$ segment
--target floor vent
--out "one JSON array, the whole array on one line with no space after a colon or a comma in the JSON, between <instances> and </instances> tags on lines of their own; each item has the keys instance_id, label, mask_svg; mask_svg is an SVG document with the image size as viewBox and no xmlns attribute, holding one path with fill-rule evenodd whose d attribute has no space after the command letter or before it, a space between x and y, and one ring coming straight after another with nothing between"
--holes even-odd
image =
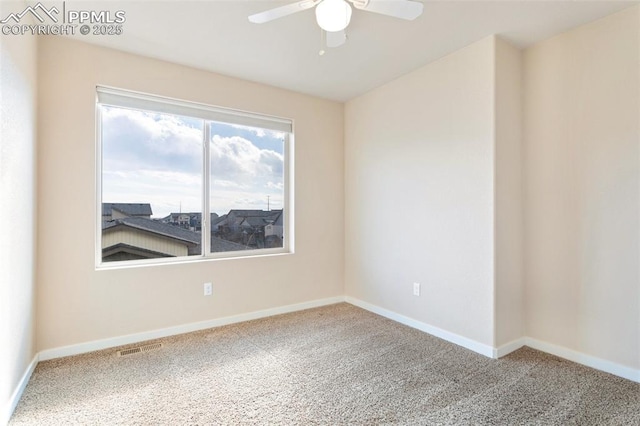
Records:
<instances>
[{"instance_id":1,"label":"floor vent","mask_svg":"<svg viewBox=\"0 0 640 426\"><path fill-rule=\"evenodd\" d=\"M117 351L117 355L120 357L125 356L156 350L162 348L162 343L156 343L154 344L146 345L137 347L120 350Z\"/></svg>"}]
</instances>

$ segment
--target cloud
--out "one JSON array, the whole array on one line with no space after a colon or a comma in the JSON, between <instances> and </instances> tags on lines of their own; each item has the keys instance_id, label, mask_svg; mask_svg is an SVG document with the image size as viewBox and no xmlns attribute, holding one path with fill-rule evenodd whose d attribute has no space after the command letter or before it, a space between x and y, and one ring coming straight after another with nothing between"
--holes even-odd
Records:
<instances>
[{"instance_id":1,"label":"cloud","mask_svg":"<svg viewBox=\"0 0 640 426\"><path fill-rule=\"evenodd\" d=\"M218 135L214 135L211 142L210 154L212 175L225 180L230 180L243 184L257 184L267 181L282 180L284 159L283 155L273 151L259 148L248 140L238 136L228 137L222 137Z\"/></svg>"},{"instance_id":2,"label":"cloud","mask_svg":"<svg viewBox=\"0 0 640 426\"><path fill-rule=\"evenodd\" d=\"M284 186L282 182L277 183L271 182L267 182L265 186L270 189L281 190L279 191L283 190Z\"/></svg>"},{"instance_id":3,"label":"cloud","mask_svg":"<svg viewBox=\"0 0 640 426\"><path fill-rule=\"evenodd\" d=\"M197 175L178 172L150 170L141 169L141 170L122 172L113 172L107 171L103 173L103 177L110 178L116 178L128 182L131 184L135 182L145 182L160 187L187 187L200 188L202 184L202 180L201 175Z\"/></svg>"},{"instance_id":4,"label":"cloud","mask_svg":"<svg viewBox=\"0 0 640 426\"><path fill-rule=\"evenodd\" d=\"M102 127L103 169L120 171L129 170L149 169L185 172L190 173L201 173L202 143L203 138L202 121L198 120L188 120L175 116L120 108L102 107Z\"/></svg>"},{"instance_id":5,"label":"cloud","mask_svg":"<svg viewBox=\"0 0 640 426\"><path fill-rule=\"evenodd\" d=\"M247 133L251 133L260 138L270 138L280 140L284 140L286 133L277 131L257 127L253 127L231 124L227 125L242 132L236 132L245 137Z\"/></svg>"},{"instance_id":6,"label":"cloud","mask_svg":"<svg viewBox=\"0 0 640 426\"><path fill-rule=\"evenodd\" d=\"M282 208L284 196L283 190L284 186L283 180L284 160L283 155L272 150L259 148L251 141L239 136L225 137L218 135L213 135L211 142L210 152L211 158L212 186L211 209L219 213L225 213L231 209L267 209L267 197L269 197L269 204L272 209Z\"/></svg>"},{"instance_id":7,"label":"cloud","mask_svg":"<svg viewBox=\"0 0 640 426\"><path fill-rule=\"evenodd\" d=\"M104 202L130 202L151 203L155 218L165 216L170 212L185 211L201 211L203 120L118 108L102 107L102 129L103 167L102 182ZM266 209L269 196L271 209L282 207L284 197L283 184L284 159L282 140L271 139L277 132L258 129L214 123L215 131L210 143L211 177L211 210L222 214L231 209L251 208Z\"/></svg>"},{"instance_id":8,"label":"cloud","mask_svg":"<svg viewBox=\"0 0 640 426\"><path fill-rule=\"evenodd\" d=\"M194 179L193 175L181 173L168 173L145 170L133 172L108 172L103 174L102 184L103 188L103 202L146 203L150 203L153 211L153 217L163 217L171 212L202 211L202 182L199 176Z\"/></svg>"},{"instance_id":9,"label":"cloud","mask_svg":"<svg viewBox=\"0 0 640 426\"><path fill-rule=\"evenodd\" d=\"M219 179L215 179L212 181L212 185L213 185L220 188L233 188L246 189L249 187L246 185L244 185L237 182L227 180Z\"/></svg>"}]
</instances>

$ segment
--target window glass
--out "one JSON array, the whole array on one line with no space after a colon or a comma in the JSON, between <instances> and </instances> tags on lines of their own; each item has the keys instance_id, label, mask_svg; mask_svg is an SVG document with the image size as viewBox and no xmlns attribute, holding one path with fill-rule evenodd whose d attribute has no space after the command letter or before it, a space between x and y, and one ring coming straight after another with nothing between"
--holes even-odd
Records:
<instances>
[{"instance_id":1,"label":"window glass","mask_svg":"<svg viewBox=\"0 0 640 426\"><path fill-rule=\"evenodd\" d=\"M103 262L170 257L202 255L201 219L202 205L202 159L203 121L174 115L162 114L116 107L102 106L101 114L102 144L102 258Z\"/></svg>"},{"instance_id":2,"label":"window glass","mask_svg":"<svg viewBox=\"0 0 640 426\"><path fill-rule=\"evenodd\" d=\"M212 213L211 240L211 252L218 252L283 247L284 229L284 173L285 133L259 128L212 122L210 126L210 208Z\"/></svg>"},{"instance_id":3,"label":"window glass","mask_svg":"<svg viewBox=\"0 0 640 426\"><path fill-rule=\"evenodd\" d=\"M171 261L176 259L218 257L286 252L289 248L288 235L288 153L292 124L287 120L107 88L98 88L98 200L100 210L97 261L98 265Z\"/></svg>"}]
</instances>

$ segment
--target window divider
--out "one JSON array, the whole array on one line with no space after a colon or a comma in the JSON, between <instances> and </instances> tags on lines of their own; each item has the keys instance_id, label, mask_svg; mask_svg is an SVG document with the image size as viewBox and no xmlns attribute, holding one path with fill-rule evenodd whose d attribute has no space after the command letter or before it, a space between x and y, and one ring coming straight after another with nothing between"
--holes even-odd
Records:
<instances>
[{"instance_id":1,"label":"window divider","mask_svg":"<svg viewBox=\"0 0 640 426\"><path fill-rule=\"evenodd\" d=\"M210 156L210 123L204 120L203 143L203 183L202 187L204 192L203 197L203 208L201 224L202 240L202 255L205 257L211 253L211 224L210 201L210 174L211 172L210 167L211 163Z\"/></svg>"}]
</instances>

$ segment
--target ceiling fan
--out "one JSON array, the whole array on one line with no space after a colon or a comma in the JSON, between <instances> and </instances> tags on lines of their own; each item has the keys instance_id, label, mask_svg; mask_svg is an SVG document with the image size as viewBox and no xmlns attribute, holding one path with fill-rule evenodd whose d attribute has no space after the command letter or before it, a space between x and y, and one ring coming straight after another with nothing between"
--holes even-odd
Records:
<instances>
[{"instance_id":1,"label":"ceiling fan","mask_svg":"<svg viewBox=\"0 0 640 426\"><path fill-rule=\"evenodd\" d=\"M346 35L344 31L350 22L352 13L352 5L357 9L376 13L406 20L413 20L422 14L423 6L422 2L411 0L303 0L249 16L249 22L261 24L315 7L316 20L321 29L327 32L326 42L328 47L336 47L346 42Z\"/></svg>"}]
</instances>

